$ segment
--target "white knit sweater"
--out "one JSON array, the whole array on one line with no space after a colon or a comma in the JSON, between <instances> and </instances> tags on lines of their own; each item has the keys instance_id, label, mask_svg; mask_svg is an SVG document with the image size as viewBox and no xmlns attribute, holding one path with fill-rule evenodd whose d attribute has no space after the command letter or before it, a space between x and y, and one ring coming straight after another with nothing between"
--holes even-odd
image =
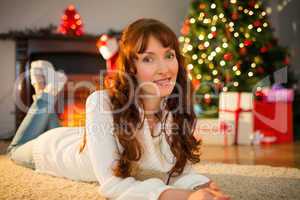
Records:
<instances>
[{"instance_id":1,"label":"white knit sweater","mask_svg":"<svg viewBox=\"0 0 300 200\"><path fill-rule=\"evenodd\" d=\"M182 175L172 178L169 185L166 185L167 176L160 178L155 177L144 180L139 180L134 176L126 178L120 178L113 175L111 168L115 160L118 160L118 151L122 152L123 149L118 140L113 134L113 120L111 110L111 104L106 90L93 92L88 98L86 104L86 116L87 146L83 152L79 154L79 148L84 132L85 127L62 127L49 130L36 139L33 148L33 156L37 172L58 176L80 181L98 181L100 186L99 190L102 195L107 198L117 200L156 200L163 191L169 188L174 188L191 189L196 186L207 183L209 179L202 175L196 173L189 162L186 166ZM144 152L141 159L137 162L138 170L148 170L166 173L171 169L175 162L175 159L165 138L164 133L159 137L152 138L147 120L146 119L144 125L137 134L137 138L142 145ZM160 122L154 129L154 134L158 134L161 128ZM172 115L168 114L167 125L172 119ZM167 135L171 130L167 128Z\"/></svg>"}]
</instances>

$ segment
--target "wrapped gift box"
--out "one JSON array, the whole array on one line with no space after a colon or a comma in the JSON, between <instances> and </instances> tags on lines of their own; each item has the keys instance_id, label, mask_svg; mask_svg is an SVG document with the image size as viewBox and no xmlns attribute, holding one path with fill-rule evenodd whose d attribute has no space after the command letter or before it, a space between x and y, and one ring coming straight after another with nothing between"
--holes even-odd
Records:
<instances>
[{"instance_id":1,"label":"wrapped gift box","mask_svg":"<svg viewBox=\"0 0 300 200\"><path fill-rule=\"evenodd\" d=\"M254 135L254 131L253 112L252 113L253 105L253 97L252 93L242 92L223 92L220 94L219 111L219 116L220 120L225 122L229 124L233 124L233 130L235 139L234 144L251 145Z\"/></svg>"},{"instance_id":2,"label":"wrapped gift box","mask_svg":"<svg viewBox=\"0 0 300 200\"><path fill-rule=\"evenodd\" d=\"M222 121L217 118L212 118L214 119L198 119L197 122L195 132L195 137L201 139L203 144L216 145L222 145L226 146L235 144L234 143L234 135L233 128L232 124L229 124Z\"/></svg>"},{"instance_id":3,"label":"wrapped gift box","mask_svg":"<svg viewBox=\"0 0 300 200\"><path fill-rule=\"evenodd\" d=\"M269 102L293 102L294 98L294 90L292 89L288 89L281 86L281 85L276 84L271 88L263 88L261 92L263 95L261 96L265 97L261 100L265 100Z\"/></svg>"},{"instance_id":4,"label":"wrapped gift box","mask_svg":"<svg viewBox=\"0 0 300 200\"><path fill-rule=\"evenodd\" d=\"M286 143L293 142L293 110L292 106L293 96L293 91L289 89L273 89L271 90L264 90L263 94L265 98L256 99L254 102L254 122L255 126L254 127L255 131L260 133L264 136L262 139L261 143Z\"/></svg>"}]
</instances>

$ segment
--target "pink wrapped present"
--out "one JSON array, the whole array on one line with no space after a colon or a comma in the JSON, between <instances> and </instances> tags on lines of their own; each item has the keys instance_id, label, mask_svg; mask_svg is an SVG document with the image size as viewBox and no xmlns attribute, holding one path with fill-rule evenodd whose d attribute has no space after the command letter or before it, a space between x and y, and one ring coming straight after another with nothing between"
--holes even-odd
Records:
<instances>
[{"instance_id":1,"label":"pink wrapped present","mask_svg":"<svg viewBox=\"0 0 300 200\"><path fill-rule=\"evenodd\" d=\"M267 101L270 102L292 102L294 99L294 90L292 89L283 88L282 86L278 85L274 85L270 90L269 88L263 89L263 92L265 96Z\"/></svg>"}]
</instances>

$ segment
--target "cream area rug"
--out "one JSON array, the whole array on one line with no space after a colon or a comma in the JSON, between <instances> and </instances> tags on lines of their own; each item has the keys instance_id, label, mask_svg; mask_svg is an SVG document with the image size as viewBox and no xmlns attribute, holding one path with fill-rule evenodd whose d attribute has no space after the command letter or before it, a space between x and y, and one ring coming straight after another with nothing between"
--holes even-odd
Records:
<instances>
[{"instance_id":1,"label":"cream area rug","mask_svg":"<svg viewBox=\"0 0 300 200\"><path fill-rule=\"evenodd\" d=\"M216 182L224 192L230 195L232 199L241 200L300 200L300 170L293 168L274 167L264 166L255 166L228 164L202 162L194 166L198 172L207 176ZM30 169L17 165L11 161L4 155L0 155L0 199L11 200L21 199L40 200L70 199L83 200L92 199L105 200L98 191L98 184L72 181L67 179L55 177L38 173ZM140 176L145 178L153 175L149 174L141 174ZM153 176L159 176L161 175L155 174Z\"/></svg>"}]
</instances>

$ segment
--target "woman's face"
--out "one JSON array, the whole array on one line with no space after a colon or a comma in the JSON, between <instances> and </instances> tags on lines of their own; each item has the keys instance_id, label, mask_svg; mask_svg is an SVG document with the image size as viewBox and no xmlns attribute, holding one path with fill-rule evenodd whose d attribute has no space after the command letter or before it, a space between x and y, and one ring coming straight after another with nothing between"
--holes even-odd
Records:
<instances>
[{"instance_id":1,"label":"woman's face","mask_svg":"<svg viewBox=\"0 0 300 200\"><path fill-rule=\"evenodd\" d=\"M138 54L138 58L135 63L137 70L136 76L138 83L138 90L144 95L148 95L160 97L164 97L170 95L175 85L178 71L178 62L176 57L175 50L168 48L164 48L162 44L154 37L150 36L148 43L147 48L144 53Z\"/></svg>"}]
</instances>

